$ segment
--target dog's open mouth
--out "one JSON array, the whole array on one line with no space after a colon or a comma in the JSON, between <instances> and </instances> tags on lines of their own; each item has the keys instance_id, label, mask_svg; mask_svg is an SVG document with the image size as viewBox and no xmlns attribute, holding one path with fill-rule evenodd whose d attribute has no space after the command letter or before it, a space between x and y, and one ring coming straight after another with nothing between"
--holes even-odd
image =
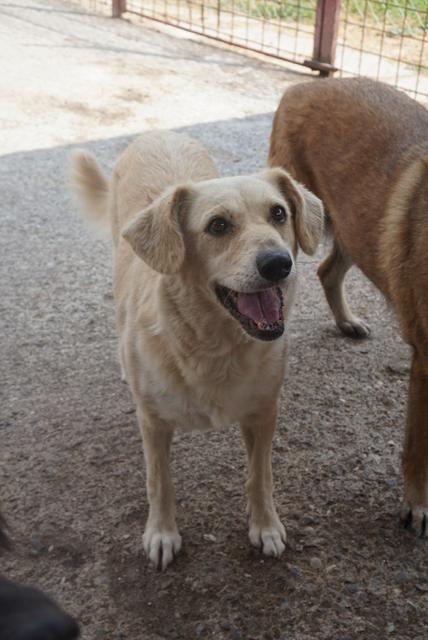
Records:
<instances>
[{"instance_id":1,"label":"dog's open mouth","mask_svg":"<svg viewBox=\"0 0 428 640\"><path fill-rule=\"evenodd\" d=\"M251 336L261 340L274 340L280 337L284 331L284 324L282 308L283 306L283 296L280 288L274 287L260 291L249 293L238 292L220 285L216 285L215 289L218 299L227 310L241 325L246 332Z\"/></svg>"}]
</instances>

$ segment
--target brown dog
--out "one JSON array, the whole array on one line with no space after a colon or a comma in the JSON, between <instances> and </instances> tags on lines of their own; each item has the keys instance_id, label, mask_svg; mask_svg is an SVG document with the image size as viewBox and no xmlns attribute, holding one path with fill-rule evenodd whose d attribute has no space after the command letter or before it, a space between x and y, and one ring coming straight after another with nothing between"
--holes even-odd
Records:
<instances>
[{"instance_id":1,"label":"brown dog","mask_svg":"<svg viewBox=\"0 0 428 640\"><path fill-rule=\"evenodd\" d=\"M343 291L343 279L354 262L384 294L397 313L404 337L413 349L406 435L403 458L405 493L401 515L404 522L424 537L428 535L428 112L419 104L402 93L384 84L366 79L337 79L297 85L286 91L274 118L269 158L269 165L285 167L323 201L333 230L334 240L331 253L320 265L318 273L338 326L344 334L362 338L368 334L368 327L350 312Z\"/></svg>"}]
</instances>

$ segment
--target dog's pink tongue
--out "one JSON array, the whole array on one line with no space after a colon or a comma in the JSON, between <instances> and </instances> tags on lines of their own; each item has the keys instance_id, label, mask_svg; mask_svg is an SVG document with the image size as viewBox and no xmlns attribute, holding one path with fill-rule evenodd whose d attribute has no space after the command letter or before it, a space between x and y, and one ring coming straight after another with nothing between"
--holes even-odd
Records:
<instances>
[{"instance_id":1,"label":"dog's pink tongue","mask_svg":"<svg viewBox=\"0 0 428 640\"><path fill-rule=\"evenodd\" d=\"M257 324L264 323L271 324L279 321L281 317L280 313L281 307L281 301L280 296L276 289L272 288L266 290L254 293L238 293L237 302L238 311L243 315L247 316Z\"/></svg>"}]
</instances>

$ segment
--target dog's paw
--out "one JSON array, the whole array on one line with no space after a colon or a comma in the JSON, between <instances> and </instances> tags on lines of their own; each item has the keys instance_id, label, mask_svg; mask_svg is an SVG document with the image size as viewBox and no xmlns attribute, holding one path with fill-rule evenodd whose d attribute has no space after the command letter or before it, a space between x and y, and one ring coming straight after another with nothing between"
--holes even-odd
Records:
<instances>
[{"instance_id":1,"label":"dog's paw","mask_svg":"<svg viewBox=\"0 0 428 640\"><path fill-rule=\"evenodd\" d=\"M352 338L361 339L368 337L370 333L370 329L368 325L364 322L358 318L353 317L352 320L342 322L338 323L338 327L344 335Z\"/></svg>"},{"instance_id":2,"label":"dog's paw","mask_svg":"<svg viewBox=\"0 0 428 640\"><path fill-rule=\"evenodd\" d=\"M423 538L428 538L428 506L412 505L408 500L404 500L401 508L400 519L404 526L414 531L418 535Z\"/></svg>"},{"instance_id":3,"label":"dog's paw","mask_svg":"<svg viewBox=\"0 0 428 640\"><path fill-rule=\"evenodd\" d=\"M182 539L178 531L168 531L151 528L148 528L143 535L143 544L145 552L151 563L159 570L165 570L169 564L173 561L175 556L177 555L181 548Z\"/></svg>"},{"instance_id":4,"label":"dog's paw","mask_svg":"<svg viewBox=\"0 0 428 640\"><path fill-rule=\"evenodd\" d=\"M285 549L286 535L285 529L281 522L278 520L269 526L259 526L256 524L250 524L249 534L249 538L252 545L258 548L267 556L280 557Z\"/></svg>"}]
</instances>

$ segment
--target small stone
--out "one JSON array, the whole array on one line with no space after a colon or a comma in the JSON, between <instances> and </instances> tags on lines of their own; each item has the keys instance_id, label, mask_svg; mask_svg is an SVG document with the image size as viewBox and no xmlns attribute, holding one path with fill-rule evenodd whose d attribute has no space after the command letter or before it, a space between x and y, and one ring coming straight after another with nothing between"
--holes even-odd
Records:
<instances>
[{"instance_id":1,"label":"small stone","mask_svg":"<svg viewBox=\"0 0 428 640\"><path fill-rule=\"evenodd\" d=\"M212 534L204 534L203 536L204 540L209 541L215 543L217 540L216 536Z\"/></svg>"},{"instance_id":2,"label":"small stone","mask_svg":"<svg viewBox=\"0 0 428 640\"><path fill-rule=\"evenodd\" d=\"M382 583L382 581L377 578L372 578L369 584L369 588L368 589L371 593L378 594L382 593L384 590L384 586Z\"/></svg>"},{"instance_id":3,"label":"small stone","mask_svg":"<svg viewBox=\"0 0 428 640\"><path fill-rule=\"evenodd\" d=\"M300 577L301 575L301 570L298 566L291 564L287 563L287 565L286 565L291 574L295 577Z\"/></svg>"},{"instance_id":4,"label":"small stone","mask_svg":"<svg viewBox=\"0 0 428 640\"><path fill-rule=\"evenodd\" d=\"M171 587L174 583L174 581L172 578L168 578L162 581L162 587L163 589L167 589Z\"/></svg>"},{"instance_id":5,"label":"small stone","mask_svg":"<svg viewBox=\"0 0 428 640\"><path fill-rule=\"evenodd\" d=\"M322 569L322 562L319 558L315 557L313 557L312 559L311 557L310 564L311 568L318 571Z\"/></svg>"},{"instance_id":6,"label":"small stone","mask_svg":"<svg viewBox=\"0 0 428 640\"><path fill-rule=\"evenodd\" d=\"M410 581L410 576L408 572L404 570L402 570L395 574L395 581L399 584L404 584Z\"/></svg>"},{"instance_id":7,"label":"small stone","mask_svg":"<svg viewBox=\"0 0 428 640\"><path fill-rule=\"evenodd\" d=\"M280 605L280 609L283 610L288 610L290 608L289 605L288 601L284 600Z\"/></svg>"},{"instance_id":8,"label":"small stone","mask_svg":"<svg viewBox=\"0 0 428 640\"><path fill-rule=\"evenodd\" d=\"M345 589L348 593L353 594L357 593L358 591L359 590L357 585L349 582L345 584Z\"/></svg>"},{"instance_id":9,"label":"small stone","mask_svg":"<svg viewBox=\"0 0 428 640\"><path fill-rule=\"evenodd\" d=\"M385 366L386 371L391 374L400 375L407 375L410 370L409 363L402 361L392 361Z\"/></svg>"},{"instance_id":10,"label":"small stone","mask_svg":"<svg viewBox=\"0 0 428 640\"><path fill-rule=\"evenodd\" d=\"M196 626L196 636L199 638L203 635L206 630L206 625L202 623L198 623Z\"/></svg>"},{"instance_id":11,"label":"small stone","mask_svg":"<svg viewBox=\"0 0 428 640\"><path fill-rule=\"evenodd\" d=\"M406 600L406 602L413 610L418 611L418 607L415 603L410 600Z\"/></svg>"},{"instance_id":12,"label":"small stone","mask_svg":"<svg viewBox=\"0 0 428 640\"><path fill-rule=\"evenodd\" d=\"M315 530L314 528L310 526L306 526L303 530L303 533L306 535L311 536L315 534Z\"/></svg>"},{"instance_id":13,"label":"small stone","mask_svg":"<svg viewBox=\"0 0 428 640\"><path fill-rule=\"evenodd\" d=\"M388 634L393 633L395 631L395 627L394 623L390 622L389 622L386 627L387 631Z\"/></svg>"},{"instance_id":14,"label":"small stone","mask_svg":"<svg viewBox=\"0 0 428 640\"><path fill-rule=\"evenodd\" d=\"M415 586L417 590L424 593L428 593L428 584L416 584Z\"/></svg>"},{"instance_id":15,"label":"small stone","mask_svg":"<svg viewBox=\"0 0 428 640\"><path fill-rule=\"evenodd\" d=\"M43 543L37 535L33 535L31 538L31 545L34 552L38 554L43 552L47 550L47 546Z\"/></svg>"},{"instance_id":16,"label":"small stone","mask_svg":"<svg viewBox=\"0 0 428 640\"><path fill-rule=\"evenodd\" d=\"M99 575L101 576L96 576L94 580L94 584L99 587L104 586L108 586L109 582L109 580L108 576L104 575Z\"/></svg>"}]
</instances>

